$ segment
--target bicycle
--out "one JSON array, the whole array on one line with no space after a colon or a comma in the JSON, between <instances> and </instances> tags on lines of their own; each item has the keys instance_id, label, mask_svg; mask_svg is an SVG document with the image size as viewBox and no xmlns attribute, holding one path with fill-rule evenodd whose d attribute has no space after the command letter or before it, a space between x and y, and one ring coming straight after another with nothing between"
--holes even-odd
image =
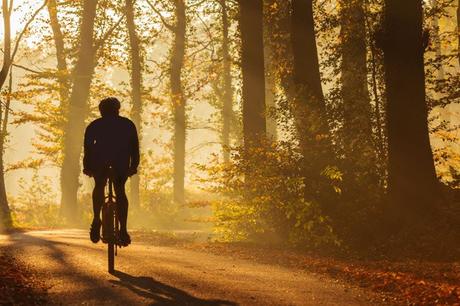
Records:
<instances>
[{"instance_id":1,"label":"bicycle","mask_svg":"<svg viewBox=\"0 0 460 306\"><path fill-rule=\"evenodd\" d=\"M117 208L116 198L113 193L113 184L114 178L113 169L110 167L107 187L108 189L108 194L105 198L104 204L102 210L102 242L108 244L108 272L112 274L115 270L115 256L117 256L117 250L120 245L119 242L119 237L120 229Z\"/></svg>"}]
</instances>

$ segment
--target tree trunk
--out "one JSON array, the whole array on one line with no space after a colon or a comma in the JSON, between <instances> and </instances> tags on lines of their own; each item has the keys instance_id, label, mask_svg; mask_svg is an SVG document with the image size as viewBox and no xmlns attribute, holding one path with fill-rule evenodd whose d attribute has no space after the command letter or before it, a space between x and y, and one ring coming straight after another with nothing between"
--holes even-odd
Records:
<instances>
[{"instance_id":1,"label":"tree trunk","mask_svg":"<svg viewBox=\"0 0 460 306\"><path fill-rule=\"evenodd\" d=\"M186 99L184 93L182 81L182 71L184 63L185 52L186 18L186 8L184 0L175 0L175 16L176 20L174 28L174 40L172 50L170 72L170 77L171 95L174 119L174 176L173 174L174 182L174 200L176 203L185 204L185 189L184 185L185 171L185 155L186 133L186 118L185 109Z\"/></svg>"},{"instance_id":2,"label":"tree trunk","mask_svg":"<svg viewBox=\"0 0 460 306\"><path fill-rule=\"evenodd\" d=\"M439 10L438 0L431 0L431 4L435 12L433 16L433 39L435 47L435 55L437 59L440 59L442 55L442 49L440 33L439 22L439 14L438 10ZM443 80L445 75L444 68L441 60L437 77L439 80Z\"/></svg>"},{"instance_id":3,"label":"tree trunk","mask_svg":"<svg viewBox=\"0 0 460 306\"><path fill-rule=\"evenodd\" d=\"M359 192L367 189L371 186L376 186L378 182L376 175L376 153L373 142L370 98L368 88L366 34L364 0L339 0L340 9L341 28L340 32L341 50L341 94L343 101L343 118L344 122L342 135L343 139L345 158L343 165L345 180L349 195L355 198Z\"/></svg>"},{"instance_id":4,"label":"tree trunk","mask_svg":"<svg viewBox=\"0 0 460 306\"><path fill-rule=\"evenodd\" d=\"M291 40L294 62L293 66L294 100L294 112L299 141L303 152L306 190L314 190L323 195L327 194L324 189L329 183L321 174L327 166L333 165L329 127L327 121L326 110L320 75L315 33L314 24L312 0L292 0L291 31ZM325 213L329 213L331 202L325 199L319 199Z\"/></svg>"},{"instance_id":5,"label":"tree trunk","mask_svg":"<svg viewBox=\"0 0 460 306\"><path fill-rule=\"evenodd\" d=\"M246 150L250 149L261 144L266 135L265 100L265 84L264 61L263 32L263 0L239 0L240 10L240 26L242 46L242 52L241 56L243 80L242 91L243 107L243 124L244 146Z\"/></svg>"},{"instance_id":6,"label":"tree trunk","mask_svg":"<svg viewBox=\"0 0 460 306\"><path fill-rule=\"evenodd\" d=\"M65 116L68 110L68 105L70 93L70 87L71 87L68 67L66 59L67 57L67 53L65 49L64 36L62 32L61 24L59 22L57 14L58 10L56 0L49 0L47 4L48 11L50 19L50 25L53 33L53 37L56 51L57 69L57 78L59 86L60 110L62 118L62 125L61 127L63 130L65 122ZM61 142L62 153L64 146ZM62 142L63 139L59 140Z\"/></svg>"},{"instance_id":7,"label":"tree trunk","mask_svg":"<svg viewBox=\"0 0 460 306\"><path fill-rule=\"evenodd\" d=\"M458 0L457 7L457 30L458 48L457 53L459 64L460 67L460 0Z\"/></svg>"},{"instance_id":8,"label":"tree trunk","mask_svg":"<svg viewBox=\"0 0 460 306\"><path fill-rule=\"evenodd\" d=\"M78 220L77 194L79 185L80 165L80 157L86 118L88 114L88 102L90 91L90 87L95 66L95 48L93 35L97 4L98 0L84 0L83 5L80 38L80 43L76 62L72 77L73 81L72 91L70 96L67 120L64 129L64 157L61 172L61 208L62 214L68 222L73 223Z\"/></svg>"},{"instance_id":9,"label":"tree trunk","mask_svg":"<svg viewBox=\"0 0 460 306\"><path fill-rule=\"evenodd\" d=\"M222 115L223 121L222 135L223 151L224 162L228 163L230 159L229 149L230 147L230 138L231 124L233 117L233 93L231 69L232 61L229 48L230 43L229 40L229 30L230 26L228 14L227 0L221 0L222 14L222 46L223 68L224 87Z\"/></svg>"},{"instance_id":10,"label":"tree trunk","mask_svg":"<svg viewBox=\"0 0 460 306\"><path fill-rule=\"evenodd\" d=\"M8 88L7 97L4 109L5 109L3 116L0 106L0 118L2 121L0 133L0 226L3 226L7 228L12 226L11 212L9 207L8 198L6 193L6 189L4 171L4 147L5 141L7 134L8 121L10 109L12 89L12 76L13 72L11 69L9 76L9 81Z\"/></svg>"},{"instance_id":11,"label":"tree trunk","mask_svg":"<svg viewBox=\"0 0 460 306\"><path fill-rule=\"evenodd\" d=\"M386 138L384 132L384 122L382 114L382 101L385 99L379 95L379 85L377 77L378 77L377 64L377 53L376 48L374 43L371 43L371 60L371 68L372 90L373 95L375 103L374 115L375 121L377 141L377 152L376 157L380 160L377 164L378 169L379 173L379 180L380 188L383 189L386 181L386 169L387 169L385 160L387 155L386 144Z\"/></svg>"},{"instance_id":12,"label":"tree trunk","mask_svg":"<svg viewBox=\"0 0 460 306\"><path fill-rule=\"evenodd\" d=\"M268 43L264 43L265 72L265 89L267 114L266 121L267 136L273 141L277 141L277 123L274 114L276 106L276 90L275 73L275 69L272 65L271 56L271 45ZM270 39L266 32L265 37L266 39Z\"/></svg>"},{"instance_id":13,"label":"tree trunk","mask_svg":"<svg viewBox=\"0 0 460 306\"><path fill-rule=\"evenodd\" d=\"M61 108L64 113L68 105L68 101L70 93L70 86L69 73L67 64L66 60L67 56L65 49L64 42L64 38L58 18L57 13L57 7L56 0L49 0L47 6L50 19L50 24L52 29L56 52L57 66L58 73L59 91Z\"/></svg>"},{"instance_id":14,"label":"tree trunk","mask_svg":"<svg viewBox=\"0 0 460 306\"><path fill-rule=\"evenodd\" d=\"M427 118L428 114L425 95L424 48L422 28L423 16L422 2L418 0L385 0L385 21L384 62L386 74L388 147L389 167L388 190L391 203L398 218L407 219L430 211L434 206L434 202L439 193L438 186L430 142Z\"/></svg>"},{"instance_id":15,"label":"tree trunk","mask_svg":"<svg viewBox=\"0 0 460 306\"><path fill-rule=\"evenodd\" d=\"M11 8L8 8L8 0L2 0L2 8L4 27L4 42L3 59L3 63L2 68L0 72L0 91L4 86L6 80L12 63L11 62L11 15L10 17L11 12Z\"/></svg>"},{"instance_id":16,"label":"tree trunk","mask_svg":"<svg viewBox=\"0 0 460 306\"><path fill-rule=\"evenodd\" d=\"M131 84L132 92L131 90L132 106L131 117L138 130L141 136L141 126L142 102L141 98L142 90L142 62L139 44L139 39L136 30L134 11L134 0L126 0L126 16L130 45L131 67L130 66L131 78ZM135 175L130 178L130 201L132 206L137 208L140 207L139 196L139 175Z\"/></svg>"},{"instance_id":17,"label":"tree trunk","mask_svg":"<svg viewBox=\"0 0 460 306\"><path fill-rule=\"evenodd\" d=\"M4 36L3 65L0 74L0 90L2 89L11 67L11 24L10 20L11 8L8 8L8 0L3 0L2 7L4 26ZM6 191L4 172L4 147L6 132L2 127L0 134L0 226L9 227L12 225L11 215L8 201ZM10 95L8 95L5 110L5 114L4 125L6 130L6 120L8 111ZM2 106L0 105L0 120L3 120L1 110ZM10 76L9 92L11 93L11 74Z\"/></svg>"}]
</instances>

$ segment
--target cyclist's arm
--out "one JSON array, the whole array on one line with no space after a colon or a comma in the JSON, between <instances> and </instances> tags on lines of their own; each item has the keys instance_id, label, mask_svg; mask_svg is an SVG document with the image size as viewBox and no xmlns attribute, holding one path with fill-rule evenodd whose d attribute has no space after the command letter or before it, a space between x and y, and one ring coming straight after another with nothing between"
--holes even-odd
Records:
<instances>
[{"instance_id":1,"label":"cyclist's arm","mask_svg":"<svg viewBox=\"0 0 460 306\"><path fill-rule=\"evenodd\" d=\"M132 124L131 149L131 169L133 170L137 170L140 161L139 144L138 136L136 128L134 124Z\"/></svg>"},{"instance_id":2,"label":"cyclist's arm","mask_svg":"<svg viewBox=\"0 0 460 306\"><path fill-rule=\"evenodd\" d=\"M84 151L83 164L84 170L91 170L90 158L91 158L93 143L94 145L94 136L92 130L91 125L86 128L84 138Z\"/></svg>"}]
</instances>

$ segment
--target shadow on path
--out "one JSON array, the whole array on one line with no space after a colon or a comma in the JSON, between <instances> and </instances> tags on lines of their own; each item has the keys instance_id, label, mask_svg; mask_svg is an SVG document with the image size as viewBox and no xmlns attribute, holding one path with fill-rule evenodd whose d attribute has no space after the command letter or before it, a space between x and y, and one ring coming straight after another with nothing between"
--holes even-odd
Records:
<instances>
[{"instance_id":1,"label":"shadow on path","mask_svg":"<svg viewBox=\"0 0 460 306\"><path fill-rule=\"evenodd\" d=\"M29 256L35 256L33 261L42 260L42 257L50 259L53 264L50 268L41 268L32 268L40 277L44 278L55 279L48 285L62 287L62 283L80 284L81 287L75 291L71 290L64 293L53 293L51 299L50 304L66 305L70 302L75 303L83 298L89 298L93 301L104 302L108 300L114 300L123 305L128 305L131 301L112 288L104 286L104 281L100 280L83 266L78 266L72 263L69 259L72 249L76 249L81 252L86 252L91 251L98 252L98 250L92 249L79 244L67 243L51 240L31 235L27 233L19 232L11 235L11 243L5 246L5 249L15 254L32 254ZM32 253L37 251L34 247L40 248L39 254ZM56 285L56 278L60 281ZM25 259L24 262L29 263Z\"/></svg>"},{"instance_id":2,"label":"shadow on path","mask_svg":"<svg viewBox=\"0 0 460 306\"><path fill-rule=\"evenodd\" d=\"M196 298L184 291L157 281L150 277L140 276L136 277L119 271L116 271L111 274L119 278L119 280L110 281L117 285L123 286L129 289L136 294L145 298L151 299L152 305L201 305L214 306L225 305L232 306L239 305L231 301L219 300L208 300Z\"/></svg>"}]
</instances>

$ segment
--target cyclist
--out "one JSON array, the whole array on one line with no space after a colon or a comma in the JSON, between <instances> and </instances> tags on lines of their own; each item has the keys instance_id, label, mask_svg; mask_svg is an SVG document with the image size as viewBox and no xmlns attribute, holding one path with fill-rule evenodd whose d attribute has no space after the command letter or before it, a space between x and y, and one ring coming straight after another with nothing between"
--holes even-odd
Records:
<instances>
[{"instance_id":1,"label":"cyclist","mask_svg":"<svg viewBox=\"0 0 460 306\"><path fill-rule=\"evenodd\" d=\"M127 178L137 173L137 169L139 164L139 145L136 127L132 121L119 115L120 101L116 98L110 97L101 101L99 105L99 109L101 117L90 123L86 129L84 139L84 148L83 173L95 179L95 185L92 196L94 217L90 229L90 238L93 243L97 243L100 239L100 231L101 225L100 212L105 200L105 195L104 191L108 179L109 171L109 167L112 167L114 175L114 189L117 200L117 210L120 222L120 244L126 246L130 244L131 240L127 230L128 200L125 191L125 185Z\"/></svg>"}]
</instances>

